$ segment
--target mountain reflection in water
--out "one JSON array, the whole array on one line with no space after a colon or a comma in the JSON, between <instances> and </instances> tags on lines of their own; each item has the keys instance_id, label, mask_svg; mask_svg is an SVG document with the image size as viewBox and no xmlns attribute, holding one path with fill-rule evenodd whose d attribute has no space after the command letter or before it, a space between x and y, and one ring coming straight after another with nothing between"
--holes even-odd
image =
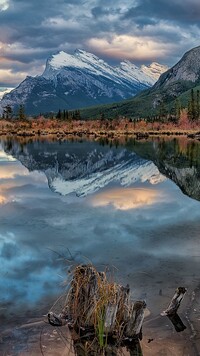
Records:
<instances>
[{"instance_id":1,"label":"mountain reflection in water","mask_svg":"<svg viewBox=\"0 0 200 356\"><path fill-rule=\"evenodd\" d=\"M125 147L133 151L145 159L152 160L162 174L173 181L179 186L183 193L196 200L200 200L200 142L192 140L191 141L184 137L177 139L159 139L151 141L141 142L134 140L129 140Z\"/></svg>"},{"instance_id":2,"label":"mountain reflection in water","mask_svg":"<svg viewBox=\"0 0 200 356\"><path fill-rule=\"evenodd\" d=\"M126 139L123 144L119 142L66 141L62 142L34 141L26 142L6 139L1 141L0 162L0 254L1 274L0 285L1 295L0 300L3 310L27 305L33 307L41 298L59 294L62 290L60 283L66 279L66 260L73 258L72 264L85 262L89 260L101 268L108 264L116 267L123 284L129 283L134 292L135 298L140 298L144 293L148 294L148 307L154 309L155 296L151 293L162 286L167 290L180 284L188 286L198 277L195 271L199 271L198 257L200 253L199 242L200 220L199 202L188 198L178 187L190 197L200 200L199 163L199 143L180 140L156 140L144 142Z\"/></svg>"}]
</instances>

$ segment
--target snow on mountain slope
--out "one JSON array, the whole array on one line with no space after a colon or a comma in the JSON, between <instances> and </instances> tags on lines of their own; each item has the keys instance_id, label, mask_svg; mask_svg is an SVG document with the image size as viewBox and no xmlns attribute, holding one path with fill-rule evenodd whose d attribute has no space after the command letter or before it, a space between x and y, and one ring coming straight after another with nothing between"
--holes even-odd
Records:
<instances>
[{"instance_id":1,"label":"snow on mountain slope","mask_svg":"<svg viewBox=\"0 0 200 356\"><path fill-rule=\"evenodd\" d=\"M153 70L149 71L150 75L140 68L128 61L121 62L119 66L112 66L107 63L93 54L82 50L76 50L73 55L62 51L52 55L46 62L46 67L42 75L35 77L28 76L19 86L10 93L4 95L0 103L1 109L8 104L11 105L14 111L18 111L19 105L23 103L27 114L36 114L43 112L58 111L58 109L73 109L121 101L121 100L129 98L135 95L140 91L153 85L157 79L158 71L154 70L157 78L153 78Z\"/></svg>"},{"instance_id":2,"label":"snow on mountain slope","mask_svg":"<svg viewBox=\"0 0 200 356\"><path fill-rule=\"evenodd\" d=\"M22 152L18 143L13 144L13 146L4 147L5 151L20 161L27 168L31 171L36 170L44 172L47 178L50 189L62 195L66 195L74 193L78 196L84 196L96 192L102 188L114 183L126 187L133 185L137 182L149 182L152 184L157 184L163 181L165 177L161 175L156 166L152 162L142 158L133 152L123 149L109 148L109 146L101 146L96 143L88 142L83 143L75 142L72 144L68 142L60 144L56 142L48 145L40 144L27 145Z\"/></svg>"},{"instance_id":3,"label":"snow on mountain slope","mask_svg":"<svg viewBox=\"0 0 200 356\"><path fill-rule=\"evenodd\" d=\"M147 74L141 69L129 61L123 61L122 63L121 61L118 71L120 75L128 80L133 80L133 76L134 77L136 81L146 83L146 84L151 86L152 85L155 83L156 79L151 76Z\"/></svg>"},{"instance_id":4,"label":"snow on mountain slope","mask_svg":"<svg viewBox=\"0 0 200 356\"><path fill-rule=\"evenodd\" d=\"M155 72L155 78L153 78L153 69L149 70L150 76L148 73L148 67L146 67L146 72L130 62L131 61L125 61L121 62L119 66L113 67L108 64L103 60L92 54L82 50L77 49L73 56L63 51L59 52L55 54L47 61L47 65L43 74L44 78L51 78L55 76L56 72L70 67L88 70L97 75L102 75L115 81L120 83L120 79L125 80L132 82L134 81L144 83L148 86L153 85L157 79L159 73ZM160 75L161 73L161 67L160 69Z\"/></svg>"},{"instance_id":5,"label":"snow on mountain slope","mask_svg":"<svg viewBox=\"0 0 200 356\"><path fill-rule=\"evenodd\" d=\"M148 66L142 65L141 67L141 71L148 76L151 77L154 82L153 83L153 84L159 79L160 75L167 71L169 68L167 66L159 64L155 62L153 62Z\"/></svg>"},{"instance_id":6,"label":"snow on mountain slope","mask_svg":"<svg viewBox=\"0 0 200 356\"><path fill-rule=\"evenodd\" d=\"M62 176L58 176L52 180L48 176L49 185L52 190L62 195L67 195L71 193L76 193L77 196L86 196L95 192L104 187L109 185L112 182L120 182L121 186L127 187L137 182L144 182L148 181L152 184L156 184L162 182L166 178L160 174L156 166L151 162L141 161L133 163L131 160L124 163L118 164L113 167L106 170L91 174L91 175L83 177L79 179L70 181L71 180L64 180Z\"/></svg>"}]
</instances>

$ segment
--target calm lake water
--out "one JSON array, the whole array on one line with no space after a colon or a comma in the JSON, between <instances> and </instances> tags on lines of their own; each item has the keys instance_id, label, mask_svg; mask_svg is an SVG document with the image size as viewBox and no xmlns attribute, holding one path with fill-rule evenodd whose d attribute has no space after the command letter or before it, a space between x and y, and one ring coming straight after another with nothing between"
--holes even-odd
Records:
<instances>
[{"instance_id":1,"label":"calm lake water","mask_svg":"<svg viewBox=\"0 0 200 356\"><path fill-rule=\"evenodd\" d=\"M13 312L17 315L29 309L34 313L47 299L51 301L65 291L63 285L68 279L68 271L73 265L91 262L101 270L105 270L106 266L114 275L116 280L124 284L129 283L135 299L144 298L147 302L148 308L155 314L161 312L168 299L161 299L159 293L170 299L173 290L181 285L192 291L199 283L200 251L200 143L181 139L158 139L144 142L128 139L121 143L117 141L111 142L102 139L98 142L83 140L75 141L31 141L27 142L2 139L0 149L0 284L0 314L8 317Z\"/></svg>"}]
</instances>

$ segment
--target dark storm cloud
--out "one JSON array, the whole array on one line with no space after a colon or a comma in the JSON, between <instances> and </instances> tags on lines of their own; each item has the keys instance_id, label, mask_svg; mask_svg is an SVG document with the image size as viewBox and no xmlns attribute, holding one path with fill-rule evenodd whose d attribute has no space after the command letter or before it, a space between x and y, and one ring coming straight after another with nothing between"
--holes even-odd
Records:
<instances>
[{"instance_id":1,"label":"dark storm cloud","mask_svg":"<svg viewBox=\"0 0 200 356\"><path fill-rule=\"evenodd\" d=\"M143 0L126 0L122 2L118 0L113 1L101 0L45 0L41 1L11 0L3 0L7 5L7 9L0 7L0 56L1 60L0 70L4 70L1 81L6 80L7 71L10 67L9 83L11 83L13 75L13 84L19 83L24 74L34 75L42 73L47 57L58 50L64 50L71 53L77 48L83 48L113 62L127 57L127 51L123 48L130 48L131 52L128 58L133 61L141 62L155 60L171 65L178 60L184 52L194 46L199 45L199 30L200 6L197 0L186 1L178 0L173 1L161 0L157 1ZM147 50L142 55L140 49L144 45ZM136 45L139 40L140 46Z\"/></svg>"},{"instance_id":2,"label":"dark storm cloud","mask_svg":"<svg viewBox=\"0 0 200 356\"><path fill-rule=\"evenodd\" d=\"M110 14L115 15L121 15L121 8L116 8L110 7L112 8L107 7L97 6L91 9L91 11L92 15L96 18L102 18L102 17L110 15Z\"/></svg>"},{"instance_id":3,"label":"dark storm cloud","mask_svg":"<svg viewBox=\"0 0 200 356\"><path fill-rule=\"evenodd\" d=\"M130 8L127 12L124 17L125 18L139 19L144 16L144 11L150 17L155 18L159 20L162 19L177 22L175 23L191 24L195 24L199 27L200 11L200 4L199 0L188 0L184 1L180 0L171 1L165 0L154 1L148 0L140 0L137 6Z\"/></svg>"}]
</instances>

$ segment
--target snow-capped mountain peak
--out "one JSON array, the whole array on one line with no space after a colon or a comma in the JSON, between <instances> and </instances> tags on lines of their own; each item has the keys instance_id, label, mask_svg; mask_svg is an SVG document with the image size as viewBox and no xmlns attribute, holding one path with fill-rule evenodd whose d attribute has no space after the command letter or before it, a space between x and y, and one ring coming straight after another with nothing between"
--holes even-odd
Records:
<instances>
[{"instance_id":1,"label":"snow-capped mountain peak","mask_svg":"<svg viewBox=\"0 0 200 356\"><path fill-rule=\"evenodd\" d=\"M46 67L42 75L35 77L28 77L14 90L4 96L0 103L0 109L9 104L14 110L18 111L19 104L23 104L27 114L36 114L42 112L74 109L90 106L115 102L132 97L142 90L148 88L154 84L157 78L153 78L153 70L158 76L158 69L156 72L156 65L145 71L129 61L123 61L117 66L113 66L107 63L93 54L77 48L73 55L63 51L58 52L47 58Z\"/></svg>"},{"instance_id":2,"label":"snow-capped mountain peak","mask_svg":"<svg viewBox=\"0 0 200 356\"><path fill-rule=\"evenodd\" d=\"M50 67L49 66L56 70L66 67L70 67L83 68L87 67L84 63L78 56L69 54L63 51L60 51L50 57L47 61L47 66L45 67ZM46 70L48 68L44 69Z\"/></svg>"},{"instance_id":3,"label":"snow-capped mountain peak","mask_svg":"<svg viewBox=\"0 0 200 356\"><path fill-rule=\"evenodd\" d=\"M63 51L58 52L50 57L47 61L47 65L43 74L44 78L50 78L55 75L55 71L66 70L69 68L74 68L78 69L87 70L97 75L102 75L109 79L111 78L119 83L119 79L122 80L126 80L130 82L134 81L139 83L143 83L148 86L153 85L159 76L163 71L165 67L156 63L153 63L149 66L143 66L139 67L127 60L122 61L119 66L114 67L110 65L100 58L93 54L80 49L76 49L74 54L69 54Z\"/></svg>"},{"instance_id":4,"label":"snow-capped mountain peak","mask_svg":"<svg viewBox=\"0 0 200 356\"><path fill-rule=\"evenodd\" d=\"M142 71L142 69L137 66L129 61L127 60L125 60L121 62L119 68L123 73L122 73L125 77L129 77L131 80L133 77L139 82L143 82L148 84L146 85L153 85L155 82L155 78Z\"/></svg>"},{"instance_id":5,"label":"snow-capped mountain peak","mask_svg":"<svg viewBox=\"0 0 200 356\"><path fill-rule=\"evenodd\" d=\"M99 63L106 64L104 61L104 60L101 59L97 56L91 53L80 49L76 49L74 53L74 56L80 58L82 61L91 63L95 64L99 62Z\"/></svg>"}]
</instances>

